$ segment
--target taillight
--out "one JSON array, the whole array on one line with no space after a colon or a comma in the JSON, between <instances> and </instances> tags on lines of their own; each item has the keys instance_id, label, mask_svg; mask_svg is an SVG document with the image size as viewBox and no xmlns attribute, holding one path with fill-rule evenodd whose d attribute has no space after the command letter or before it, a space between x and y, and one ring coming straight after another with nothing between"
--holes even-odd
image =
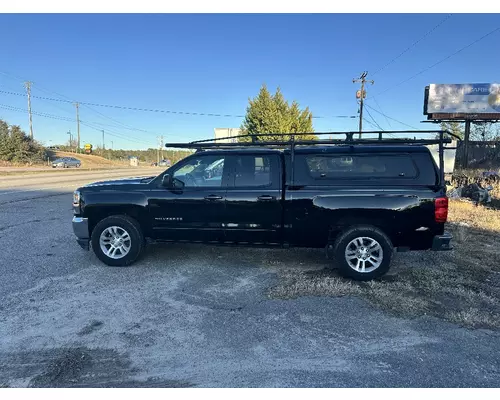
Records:
<instances>
[{"instance_id":1,"label":"taillight","mask_svg":"<svg viewBox=\"0 0 500 400\"><path fill-rule=\"evenodd\" d=\"M445 223L447 221L448 211L448 198L446 197L435 198L435 222L441 223Z\"/></svg>"}]
</instances>

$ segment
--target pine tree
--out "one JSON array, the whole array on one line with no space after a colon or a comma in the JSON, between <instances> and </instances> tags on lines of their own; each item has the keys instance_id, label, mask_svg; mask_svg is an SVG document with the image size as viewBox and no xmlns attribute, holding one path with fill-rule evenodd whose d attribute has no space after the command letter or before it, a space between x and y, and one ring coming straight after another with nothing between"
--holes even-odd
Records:
<instances>
[{"instance_id":1,"label":"pine tree","mask_svg":"<svg viewBox=\"0 0 500 400\"><path fill-rule=\"evenodd\" d=\"M8 124L4 121L0 119L0 160L4 160L8 161L9 159L8 160L10 153L10 143L9 128Z\"/></svg>"},{"instance_id":2,"label":"pine tree","mask_svg":"<svg viewBox=\"0 0 500 400\"><path fill-rule=\"evenodd\" d=\"M10 126L4 121L0 120L0 159L11 162L20 162L31 163L43 161L46 156L45 149L40 144L29 137L26 134L19 126Z\"/></svg>"},{"instance_id":3,"label":"pine tree","mask_svg":"<svg viewBox=\"0 0 500 400\"><path fill-rule=\"evenodd\" d=\"M296 137L296 140L304 140L317 139L313 133L312 114L307 107L301 111L297 102L293 101L291 105L286 101L279 87L277 89L275 94L272 96L264 84L260 90L258 95L253 99L249 99L246 115L241 128L243 134L263 134L258 136L258 140L281 140L285 141L290 139L290 136L279 137L272 134L301 133L311 133L311 135L301 135ZM241 138L240 141L250 141L250 138Z\"/></svg>"}]
</instances>

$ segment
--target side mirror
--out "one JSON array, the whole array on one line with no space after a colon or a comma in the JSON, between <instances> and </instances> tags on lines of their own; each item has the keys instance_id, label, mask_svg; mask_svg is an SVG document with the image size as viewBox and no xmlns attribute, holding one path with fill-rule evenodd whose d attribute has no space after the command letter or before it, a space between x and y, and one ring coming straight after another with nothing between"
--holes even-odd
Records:
<instances>
[{"instance_id":1,"label":"side mirror","mask_svg":"<svg viewBox=\"0 0 500 400\"><path fill-rule=\"evenodd\" d=\"M180 190L184 189L184 182L178 179L174 178L169 174L164 174L162 180L162 186L169 189Z\"/></svg>"},{"instance_id":2,"label":"side mirror","mask_svg":"<svg viewBox=\"0 0 500 400\"><path fill-rule=\"evenodd\" d=\"M172 182L173 180L171 175L169 174L164 174L162 180L162 186L168 188L172 187Z\"/></svg>"}]
</instances>

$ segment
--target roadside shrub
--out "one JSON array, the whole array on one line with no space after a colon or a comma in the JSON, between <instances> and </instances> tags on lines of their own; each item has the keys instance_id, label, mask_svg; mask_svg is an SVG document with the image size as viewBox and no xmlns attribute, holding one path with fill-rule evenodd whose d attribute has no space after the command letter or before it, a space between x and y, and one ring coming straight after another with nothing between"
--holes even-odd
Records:
<instances>
[{"instance_id":1,"label":"roadside shrub","mask_svg":"<svg viewBox=\"0 0 500 400\"><path fill-rule=\"evenodd\" d=\"M28 136L19 126L13 125L8 126L7 122L0 120L0 160L15 163L26 163L31 164L44 161L46 158L46 152L43 146Z\"/></svg>"}]
</instances>

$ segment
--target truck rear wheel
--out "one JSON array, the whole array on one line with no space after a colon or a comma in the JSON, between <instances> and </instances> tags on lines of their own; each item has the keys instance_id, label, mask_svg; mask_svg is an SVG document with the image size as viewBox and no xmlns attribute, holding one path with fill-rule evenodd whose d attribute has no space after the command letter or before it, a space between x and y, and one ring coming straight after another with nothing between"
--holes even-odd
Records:
<instances>
[{"instance_id":1,"label":"truck rear wheel","mask_svg":"<svg viewBox=\"0 0 500 400\"><path fill-rule=\"evenodd\" d=\"M114 215L103 219L94 227L91 237L92 248L97 257L106 264L112 266L126 266L131 264L139 257L143 250L144 246L144 238L139 223L134 219L125 215Z\"/></svg>"},{"instance_id":2,"label":"truck rear wheel","mask_svg":"<svg viewBox=\"0 0 500 400\"><path fill-rule=\"evenodd\" d=\"M377 228L372 226L355 226L348 229L339 235L335 242L333 251L335 259L338 264L341 275L360 281L366 281L374 279L383 275L389 270L393 251L393 247L390 240L384 232Z\"/></svg>"}]
</instances>

